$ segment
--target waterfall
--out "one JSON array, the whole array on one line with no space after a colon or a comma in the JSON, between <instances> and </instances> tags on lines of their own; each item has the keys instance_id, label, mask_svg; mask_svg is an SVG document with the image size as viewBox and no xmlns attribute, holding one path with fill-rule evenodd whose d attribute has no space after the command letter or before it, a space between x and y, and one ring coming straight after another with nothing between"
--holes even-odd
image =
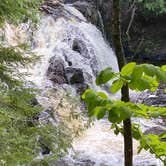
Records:
<instances>
[{"instance_id":1,"label":"waterfall","mask_svg":"<svg viewBox=\"0 0 166 166\"><path fill-rule=\"evenodd\" d=\"M51 64L51 71L58 67L58 72L61 72L61 75L58 75L59 81L64 89L67 87L73 89L79 84L70 84L65 81L66 77L70 77L71 68L82 73L83 83L97 90L104 90L104 87L101 89L95 85L95 76L103 69L111 66L115 72L118 70L117 66L117 61L113 51L104 39L101 32L93 25L87 21L81 13L72 6L60 4L61 5L57 6L58 10L49 8L52 14L49 14L41 17L39 24L36 30L30 33L29 32L30 30L28 26L21 26L21 30L23 30L23 34L28 37L27 33L31 35L31 44L32 52L40 56L42 58L31 67L27 69L31 75L26 77L26 79L31 81L38 87L44 91L46 88L53 88L58 83L53 81L58 77L47 72ZM94 122L94 125L85 132L80 138L76 138L73 144L74 151L79 155L73 157L73 154L66 156L67 165L75 165L86 166L90 165L101 166L123 166L123 136L115 136L113 132L110 128L110 124L105 120ZM160 165L159 161L152 156L145 152L143 152L139 155L136 154L136 148L137 142L134 142L135 146L134 153L134 164L138 166L147 165ZM8 43L12 42L12 31L21 33L20 31L7 26L6 35L9 36ZM70 73L63 78L66 71ZM62 64L59 68L57 63ZM76 92L72 93L77 96Z\"/></svg>"},{"instance_id":2,"label":"waterfall","mask_svg":"<svg viewBox=\"0 0 166 166\"><path fill-rule=\"evenodd\" d=\"M96 76L98 72L107 67L110 66L112 67L114 71L117 71L117 63L116 58L112 50L108 45L104 39L103 40L102 34L95 26L87 22L83 15L79 12L73 7L65 5L63 10L67 10L71 15L68 19L61 17L56 19L51 16L45 16L41 18L40 24L38 29L35 35L33 43L33 50L36 54L41 55L41 59L40 63L36 64L34 68L35 69L31 69L32 75L30 79L34 82L40 87L48 86L48 79L46 76L46 72L48 68L50 58L55 57L53 58L62 60L65 68L70 67L78 68L82 70L84 75L85 81L89 86L97 89L94 81Z\"/></svg>"}]
</instances>

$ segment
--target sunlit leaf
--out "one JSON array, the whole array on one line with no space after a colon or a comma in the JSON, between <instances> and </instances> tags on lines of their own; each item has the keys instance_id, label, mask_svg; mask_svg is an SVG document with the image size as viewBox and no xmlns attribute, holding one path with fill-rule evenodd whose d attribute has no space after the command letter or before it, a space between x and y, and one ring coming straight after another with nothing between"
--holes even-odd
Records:
<instances>
[{"instance_id":1,"label":"sunlit leaf","mask_svg":"<svg viewBox=\"0 0 166 166\"><path fill-rule=\"evenodd\" d=\"M143 73L143 69L141 65L140 67L139 65L135 67L131 75L131 79L133 80L137 80L141 78Z\"/></svg>"},{"instance_id":2,"label":"sunlit leaf","mask_svg":"<svg viewBox=\"0 0 166 166\"><path fill-rule=\"evenodd\" d=\"M164 71L166 71L166 65L161 66L161 69Z\"/></svg>"},{"instance_id":3,"label":"sunlit leaf","mask_svg":"<svg viewBox=\"0 0 166 166\"><path fill-rule=\"evenodd\" d=\"M97 76L96 80L96 84L99 85L104 84L111 80L111 79L115 78L116 74L116 73L111 70L113 69L109 67L109 68L104 69L106 70L101 71L99 75Z\"/></svg>"},{"instance_id":4,"label":"sunlit leaf","mask_svg":"<svg viewBox=\"0 0 166 166\"><path fill-rule=\"evenodd\" d=\"M110 122L115 123L119 123L123 120L127 119L131 117L131 113L128 109L128 108L124 106L119 106L121 107L118 106L116 106L112 108L109 112L109 117L108 118Z\"/></svg>"},{"instance_id":5,"label":"sunlit leaf","mask_svg":"<svg viewBox=\"0 0 166 166\"><path fill-rule=\"evenodd\" d=\"M104 99L108 99L108 96L103 92L97 92L97 95Z\"/></svg>"},{"instance_id":6,"label":"sunlit leaf","mask_svg":"<svg viewBox=\"0 0 166 166\"><path fill-rule=\"evenodd\" d=\"M94 110L94 116L96 116L98 120L103 118L104 117L107 110L105 107L96 107Z\"/></svg>"},{"instance_id":7,"label":"sunlit leaf","mask_svg":"<svg viewBox=\"0 0 166 166\"><path fill-rule=\"evenodd\" d=\"M129 63L123 67L121 71L121 75L124 76L131 75L133 71L136 66L136 63L135 62L131 62Z\"/></svg>"},{"instance_id":8,"label":"sunlit leaf","mask_svg":"<svg viewBox=\"0 0 166 166\"><path fill-rule=\"evenodd\" d=\"M132 134L133 138L137 140L141 139L142 135L142 133L140 129L140 126L137 124L132 124Z\"/></svg>"},{"instance_id":9,"label":"sunlit leaf","mask_svg":"<svg viewBox=\"0 0 166 166\"><path fill-rule=\"evenodd\" d=\"M115 94L117 92L121 89L124 83L123 81L119 79L120 80L115 80L110 87L110 89L109 89L111 93Z\"/></svg>"}]
</instances>

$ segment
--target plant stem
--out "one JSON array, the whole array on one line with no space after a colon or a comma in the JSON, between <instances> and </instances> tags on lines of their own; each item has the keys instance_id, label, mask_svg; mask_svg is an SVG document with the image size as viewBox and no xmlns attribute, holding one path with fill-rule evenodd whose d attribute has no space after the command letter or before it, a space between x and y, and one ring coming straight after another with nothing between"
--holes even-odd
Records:
<instances>
[{"instance_id":1,"label":"plant stem","mask_svg":"<svg viewBox=\"0 0 166 166\"><path fill-rule=\"evenodd\" d=\"M115 53L117 57L119 70L121 71L122 68L125 64L124 52L123 49L121 37L120 17L120 0L113 0L113 10L112 8L113 14L112 13L113 19L112 24L113 36L113 40L115 51ZM131 120L129 119L125 120L124 119L123 125L124 123L124 144L125 162L125 166L132 166L133 146L132 148L132 137ZM129 92L128 85L126 85L122 87L121 92L121 96L122 94L121 100L127 102L129 101Z\"/></svg>"}]
</instances>

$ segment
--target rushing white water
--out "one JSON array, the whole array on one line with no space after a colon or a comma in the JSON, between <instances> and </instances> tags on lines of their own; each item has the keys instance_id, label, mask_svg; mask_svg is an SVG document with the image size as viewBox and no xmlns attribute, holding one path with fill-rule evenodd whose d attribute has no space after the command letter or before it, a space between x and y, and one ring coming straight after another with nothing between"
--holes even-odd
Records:
<instances>
[{"instance_id":1,"label":"rushing white water","mask_svg":"<svg viewBox=\"0 0 166 166\"><path fill-rule=\"evenodd\" d=\"M94 79L95 81L95 72L102 70L106 67L111 66L115 72L117 69L117 63L116 58L112 50L106 43L103 38L101 33L96 27L91 24L86 22L84 17L77 10L72 7L65 7L73 13L78 17L79 15L80 20L75 19L77 18L72 18L68 20L64 18L59 18L56 20L50 16L46 16L41 19L41 23L38 30L35 35L34 42L33 47L34 45L33 51L38 54L42 56L41 62L35 65L34 69L32 69L32 75L31 80L35 82L39 86L45 86L49 83L45 74L49 65L50 58L54 56L58 59L62 59L65 65L65 68L69 66L67 61L71 62L73 67L82 69L84 74L85 79L88 84L95 86ZM81 53L73 50L72 47L74 42L80 43ZM89 76L91 77L89 80Z\"/></svg>"},{"instance_id":2,"label":"rushing white water","mask_svg":"<svg viewBox=\"0 0 166 166\"><path fill-rule=\"evenodd\" d=\"M55 86L47 79L46 72L49 66L50 58L55 57L56 60L61 59L64 63L65 67L69 67L69 60L73 67L82 69L86 83L92 87L98 89L95 84L95 79L96 73L105 68L111 66L115 72L117 69L117 62L114 54L111 48L108 46L101 33L95 26L87 22L81 13L73 7L65 5L63 9L70 13L70 18L60 17L55 19L54 17L46 15L41 18L40 23L37 29L33 34L32 49L33 52L41 56L40 62L35 63L33 67L29 69L29 73L32 75L26 78L33 82L40 88L44 90L45 88ZM93 165L100 166L123 166L123 140L122 136L115 136L110 129L110 124L106 120L102 120L104 121L95 122L95 124L91 127L79 138L75 139L73 145L74 151L78 154L77 159L71 158L73 157L67 155L68 165L77 165L88 166L88 160L93 162L92 166ZM147 153L148 152L143 152L139 155L136 154L136 148L137 142L134 142L135 146L134 153L134 165L140 166L161 165L161 163L152 156ZM12 29L8 27L6 34L10 37L9 42L13 43L12 36ZM73 50L73 43L77 43L81 47L81 52Z\"/></svg>"},{"instance_id":3,"label":"rushing white water","mask_svg":"<svg viewBox=\"0 0 166 166\"><path fill-rule=\"evenodd\" d=\"M71 164L71 166L74 162L81 163L81 162L86 163L86 159L88 162L88 160L93 161L95 166L123 166L124 161L123 160L124 155L123 154L123 137L120 135L116 136L110 128L110 123L105 120L101 120L96 122L95 123L92 127L87 130L83 136L75 140L73 145L78 157L78 159ZM158 166L162 166L162 163L158 160L152 155L145 151L143 151L139 154L137 154L137 150L138 142L134 140L134 156L133 160L134 166L152 166L150 165ZM84 164L81 165L84 166Z\"/></svg>"}]
</instances>

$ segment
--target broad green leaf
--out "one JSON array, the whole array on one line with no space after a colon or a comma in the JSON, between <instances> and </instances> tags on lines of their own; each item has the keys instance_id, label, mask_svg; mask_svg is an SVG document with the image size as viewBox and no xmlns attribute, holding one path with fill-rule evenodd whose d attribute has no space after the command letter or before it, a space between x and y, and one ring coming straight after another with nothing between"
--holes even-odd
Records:
<instances>
[{"instance_id":1,"label":"broad green leaf","mask_svg":"<svg viewBox=\"0 0 166 166\"><path fill-rule=\"evenodd\" d=\"M166 131L158 136L161 138L162 139L166 139Z\"/></svg>"},{"instance_id":2,"label":"broad green leaf","mask_svg":"<svg viewBox=\"0 0 166 166\"><path fill-rule=\"evenodd\" d=\"M143 74L143 70L142 66L137 65L134 69L131 75L131 79L133 80L137 80L141 78Z\"/></svg>"},{"instance_id":3,"label":"broad green leaf","mask_svg":"<svg viewBox=\"0 0 166 166\"><path fill-rule=\"evenodd\" d=\"M132 134L133 138L137 140L141 139L142 135L142 133L140 129L140 126L137 124L132 124Z\"/></svg>"},{"instance_id":4,"label":"broad green leaf","mask_svg":"<svg viewBox=\"0 0 166 166\"><path fill-rule=\"evenodd\" d=\"M108 99L108 96L103 92L97 92L97 95L104 99Z\"/></svg>"},{"instance_id":5,"label":"broad green leaf","mask_svg":"<svg viewBox=\"0 0 166 166\"><path fill-rule=\"evenodd\" d=\"M166 142L162 142L160 141L160 137L157 135L151 134L147 134L149 135L144 135L143 139L140 142L140 146L146 150L148 150L153 154L155 154L157 158L160 157L164 157L163 160L166 156Z\"/></svg>"},{"instance_id":6,"label":"broad green leaf","mask_svg":"<svg viewBox=\"0 0 166 166\"><path fill-rule=\"evenodd\" d=\"M99 85L107 83L107 82L116 77L116 73L111 70L113 69L109 67L109 68L104 69L106 70L101 71L99 75L97 76L96 80L96 84Z\"/></svg>"},{"instance_id":7,"label":"broad green leaf","mask_svg":"<svg viewBox=\"0 0 166 166\"><path fill-rule=\"evenodd\" d=\"M147 111L146 113L145 109L141 108L143 107L141 104L142 107L141 107L138 105L134 103L130 102L121 102L121 104L119 105L125 106L132 112L132 116L135 117L139 117L148 118Z\"/></svg>"},{"instance_id":8,"label":"broad green leaf","mask_svg":"<svg viewBox=\"0 0 166 166\"><path fill-rule=\"evenodd\" d=\"M160 69L156 70L156 74L157 80L162 82L165 83L166 83L166 73L162 70L158 70Z\"/></svg>"},{"instance_id":9,"label":"broad green leaf","mask_svg":"<svg viewBox=\"0 0 166 166\"><path fill-rule=\"evenodd\" d=\"M96 106L98 106L99 101L100 103L100 98L98 98L96 92L94 90L90 89L87 90L83 93L82 98L85 102L88 110L90 115L91 114L91 110L92 112Z\"/></svg>"},{"instance_id":10,"label":"broad green leaf","mask_svg":"<svg viewBox=\"0 0 166 166\"><path fill-rule=\"evenodd\" d=\"M135 62L131 62L129 63L122 68L121 73L122 76L126 76L131 75L133 71L136 66L136 63Z\"/></svg>"},{"instance_id":11,"label":"broad green leaf","mask_svg":"<svg viewBox=\"0 0 166 166\"><path fill-rule=\"evenodd\" d=\"M142 66L144 71L146 75L151 76L151 77L156 76L156 77L158 81L162 81L162 82L166 83L166 75L165 71L164 71L166 67L165 66L165 65L160 68L156 66L149 64L142 64L144 65L140 65Z\"/></svg>"},{"instance_id":12,"label":"broad green leaf","mask_svg":"<svg viewBox=\"0 0 166 166\"><path fill-rule=\"evenodd\" d=\"M104 109L107 110L109 110L112 106L112 102L104 92L96 92L93 90L89 89L87 90L86 90L82 96L82 99L85 101L89 116L93 116L96 115L98 119L99 118L103 116L101 115L105 116L101 113L104 113Z\"/></svg>"},{"instance_id":13,"label":"broad green leaf","mask_svg":"<svg viewBox=\"0 0 166 166\"><path fill-rule=\"evenodd\" d=\"M148 112L150 117L157 118L163 115L163 116L166 115L166 109L165 111L161 109L155 109L153 112L153 110Z\"/></svg>"},{"instance_id":14,"label":"broad green leaf","mask_svg":"<svg viewBox=\"0 0 166 166\"><path fill-rule=\"evenodd\" d=\"M129 87L133 90L144 91L142 90L150 89L151 88L150 83L147 79L143 78L138 79L140 80L135 80L130 83L129 82Z\"/></svg>"},{"instance_id":15,"label":"broad green leaf","mask_svg":"<svg viewBox=\"0 0 166 166\"><path fill-rule=\"evenodd\" d=\"M155 78L151 78L150 83L151 87L150 90L151 92L155 92L157 89L159 84L157 80Z\"/></svg>"},{"instance_id":16,"label":"broad green leaf","mask_svg":"<svg viewBox=\"0 0 166 166\"><path fill-rule=\"evenodd\" d=\"M143 70L145 73L146 74L149 76L154 76L156 72L157 67L151 64L143 64L139 66L142 66Z\"/></svg>"},{"instance_id":17,"label":"broad green leaf","mask_svg":"<svg viewBox=\"0 0 166 166\"><path fill-rule=\"evenodd\" d=\"M119 109L121 114L120 113L122 120L124 120L130 118L132 114L128 108L129 107L123 106L122 105Z\"/></svg>"},{"instance_id":18,"label":"broad green leaf","mask_svg":"<svg viewBox=\"0 0 166 166\"><path fill-rule=\"evenodd\" d=\"M164 93L166 93L166 88L164 88Z\"/></svg>"},{"instance_id":19,"label":"broad green leaf","mask_svg":"<svg viewBox=\"0 0 166 166\"><path fill-rule=\"evenodd\" d=\"M115 80L110 87L110 89L109 89L111 93L115 94L115 93L121 89L124 83L120 78L119 80Z\"/></svg>"},{"instance_id":20,"label":"broad green leaf","mask_svg":"<svg viewBox=\"0 0 166 166\"><path fill-rule=\"evenodd\" d=\"M94 114L93 115L97 117L98 120L103 118L104 117L107 110L105 107L96 107L94 110Z\"/></svg>"},{"instance_id":21,"label":"broad green leaf","mask_svg":"<svg viewBox=\"0 0 166 166\"><path fill-rule=\"evenodd\" d=\"M93 96L96 96L95 91L91 89L87 89L82 95L82 98L83 100L87 98L88 97L93 98Z\"/></svg>"},{"instance_id":22,"label":"broad green leaf","mask_svg":"<svg viewBox=\"0 0 166 166\"><path fill-rule=\"evenodd\" d=\"M109 112L109 117L108 118L110 122L115 123L119 123L123 120L127 119L131 117L131 113L128 108L124 106L119 106L121 107L118 106L116 106L112 108Z\"/></svg>"},{"instance_id":23,"label":"broad green leaf","mask_svg":"<svg viewBox=\"0 0 166 166\"><path fill-rule=\"evenodd\" d=\"M164 71L166 71L166 65L161 66L161 69Z\"/></svg>"},{"instance_id":24,"label":"broad green leaf","mask_svg":"<svg viewBox=\"0 0 166 166\"><path fill-rule=\"evenodd\" d=\"M143 104L138 104L138 107L140 107L140 110L144 111L144 113L146 113L148 117L151 117L156 118L160 116L165 116L166 114L166 108L164 107L160 108L160 107L147 106Z\"/></svg>"},{"instance_id":25,"label":"broad green leaf","mask_svg":"<svg viewBox=\"0 0 166 166\"><path fill-rule=\"evenodd\" d=\"M108 120L113 123L120 123L121 122L119 110L118 112L116 108L112 108L109 112Z\"/></svg>"}]
</instances>

